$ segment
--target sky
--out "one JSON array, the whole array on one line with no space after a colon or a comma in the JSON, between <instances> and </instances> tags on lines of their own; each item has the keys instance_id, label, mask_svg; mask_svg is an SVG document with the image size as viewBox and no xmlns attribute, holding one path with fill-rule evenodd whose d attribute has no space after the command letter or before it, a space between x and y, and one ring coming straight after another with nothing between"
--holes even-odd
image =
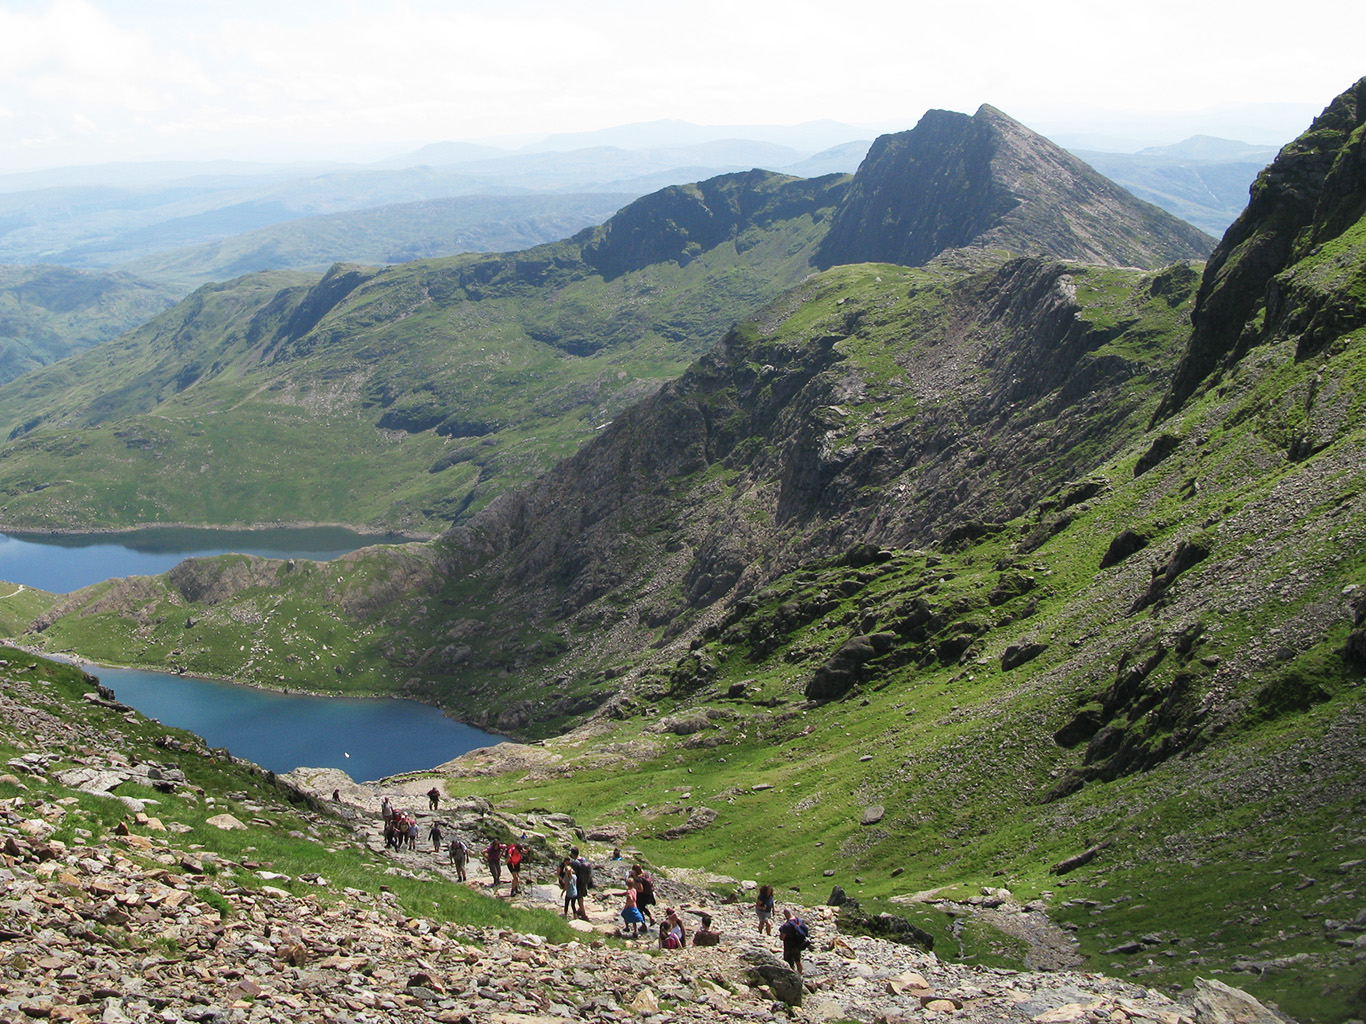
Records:
<instances>
[{"instance_id":1,"label":"sky","mask_svg":"<svg viewBox=\"0 0 1366 1024\"><path fill-rule=\"evenodd\" d=\"M1331 99L1366 73L1366 4L1318 0L1273 5L1256 0L1145 0L1143 4L977 0L961 4L911 0L691 0L687 3L612 0L0 0L0 172L111 162L174 159L381 159L436 141L477 140L515 146L543 136L672 118L704 125L792 124L830 119L878 131L909 129L930 107L970 112L987 102L1044 134L1168 144L1197 133L1278 146L1298 134Z\"/></svg>"}]
</instances>

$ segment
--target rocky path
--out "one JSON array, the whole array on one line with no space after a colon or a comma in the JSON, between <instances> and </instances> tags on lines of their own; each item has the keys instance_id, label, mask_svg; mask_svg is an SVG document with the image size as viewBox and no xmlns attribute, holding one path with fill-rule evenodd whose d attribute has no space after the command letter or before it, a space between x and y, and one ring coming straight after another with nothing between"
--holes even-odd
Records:
<instances>
[{"instance_id":1,"label":"rocky path","mask_svg":"<svg viewBox=\"0 0 1366 1024\"><path fill-rule=\"evenodd\" d=\"M587 898L588 922L569 922L586 935L582 943L550 947L567 960L551 973L578 990L577 1000L554 1004L558 1014L573 1006L576 1018L674 1020L770 1019L775 1013L810 1021L851 1020L885 1023L942 1018L964 1022L1033 1021L1043 1024L1108 1021L1159 1024L1213 1024L1230 1005L1248 1022L1278 1020L1272 1013L1216 983L1206 985L1196 1005L1179 1004L1159 992L1117 980L1073 971L1079 960L1067 935L1050 923L1041 908L1013 906L1006 893L986 893L972 906L958 905L959 911L985 914L1030 944L1039 969L1026 972L978 968L946 962L910 946L837 932L835 907L792 907L810 923L816 948L806 954L800 979L780 962L781 944L776 935L759 936L750 904L725 901L685 878L692 872L655 873L660 908L677 907L691 933L705 910L723 937L721 947L662 951L652 936L627 941L620 951L604 941L618 935L628 861L607 861L608 847L586 841L563 820L530 819L506 823L547 838L562 851L576 844L595 856L597 888ZM387 853L403 871L431 874L455 884L455 870L422 839L433 817L441 819L446 834L469 835L475 814L482 818L492 811L466 801L449 802L440 812L418 811L420 842L415 850L383 850L375 808L386 793L413 808L431 782L359 786L351 790L353 823L370 847ZM532 868L523 873L522 905L558 911L563 898L549 871ZM476 860L469 865L467 885L510 899L507 877L495 887L486 867ZM312 779L310 789L330 781L322 776Z\"/></svg>"},{"instance_id":2,"label":"rocky path","mask_svg":"<svg viewBox=\"0 0 1366 1024\"><path fill-rule=\"evenodd\" d=\"M60 766L47 754L26 753L0 768L0 1024L41 1021L75 1024L241 1024L423 1022L443 1024L547 1024L552 1021L612 1022L823 1021L903 1022L924 1021L1150 1024L1219 1024L1233 1018L1209 999L1237 999L1211 987L1189 1006L1121 980L1069 971L1015 972L955 965L905 945L837 933L832 908L806 909L816 944L799 979L776 958L777 939L756 934L748 907L727 903L681 878L659 880L660 901L688 913L709 909L724 937L720 947L665 951L649 940L612 940L624 864L600 865L583 937L556 944L539 935L408 917L393 894L340 887L318 874L292 879L184 840L187 828L169 817L166 824L115 790L133 766L121 755L122 736L107 724L95 731L44 711L21 681L5 680L0 740L26 749L19 723L74 752ZM492 825L525 829L558 850L578 837L571 820L558 814L509 822L477 800L450 800L440 811L453 830ZM326 826L322 816L350 820L357 842L383 847L376 828L377 791L338 780L322 788L331 807L304 815L309 828ZM76 790L92 786L124 802L122 818L113 829L62 828ZM443 859L421 844L392 856L392 871L454 885ZM558 904L544 865L533 866L524 900L529 906ZM155 779L173 805L179 781L164 774ZM1275 1019L1257 1006L1236 1019L1269 1024ZM209 820L219 828L243 827L224 813ZM415 807L414 796L401 781L392 792ZM476 866L470 884L487 887L487 876ZM34 795L37 778L48 796Z\"/></svg>"}]
</instances>

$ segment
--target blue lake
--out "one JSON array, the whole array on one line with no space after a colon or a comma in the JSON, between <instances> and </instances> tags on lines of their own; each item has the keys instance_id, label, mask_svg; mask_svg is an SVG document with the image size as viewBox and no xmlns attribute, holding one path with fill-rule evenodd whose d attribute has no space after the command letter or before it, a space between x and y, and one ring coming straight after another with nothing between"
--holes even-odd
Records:
<instances>
[{"instance_id":1,"label":"blue lake","mask_svg":"<svg viewBox=\"0 0 1366 1024\"><path fill-rule=\"evenodd\" d=\"M154 672L85 665L81 666L113 690L118 700L165 724L198 733L211 747L225 747L232 753L281 774L299 767L338 767L360 782L405 772L428 769L468 751L501 742L504 738L449 719L436 708L407 700L330 697L277 693L234 684Z\"/></svg>"},{"instance_id":2,"label":"blue lake","mask_svg":"<svg viewBox=\"0 0 1366 1024\"><path fill-rule=\"evenodd\" d=\"M127 533L90 535L0 534L0 579L55 593L66 593L104 580L133 575L156 575L167 571L183 560L232 552L284 559L299 558L327 561L371 544L402 542L397 536L366 536L338 527L288 528L242 531L166 527L145 529Z\"/></svg>"}]
</instances>

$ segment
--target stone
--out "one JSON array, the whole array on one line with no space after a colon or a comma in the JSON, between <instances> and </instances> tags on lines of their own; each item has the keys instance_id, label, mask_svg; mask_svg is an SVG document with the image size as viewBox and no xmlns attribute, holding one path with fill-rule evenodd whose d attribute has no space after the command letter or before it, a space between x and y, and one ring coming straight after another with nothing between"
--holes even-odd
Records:
<instances>
[{"instance_id":1,"label":"stone","mask_svg":"<svg viewBox=\"0 0 1366 1024\"><path fill-rule=\"evenodd\" d=\"M1194 999L1195 1019L1198 1024L1285 1024L1284 1019L1270 1010L1249 994L1217 980L1197 977L1195 981L1196 994Z\"/></svg>"},{"instance_id":2,"label":"stone","mask_svg":"<svg viewBox=\"0 0 1366 1024\"><path fill-rule=\"evenodd\" d=\"M741 959L746 963L749 983L754 986L767 985L777 998L789 1006L800 1006L803 998L803 985L801 976L797 972L765 951L749 950L741 953Z\"/></svg>"},{"instance_id":3,"label":"stone","mask_svg":"<svg viewBox=\"0 0 1366 1024\"><path fill-rule=\"evenodd\" d=\"M641 1015L659 1013L659 1003L652 990L648 988L642 988L627 1006Z\"/></svg>"},{"instance_id":4,"label":"stone","mask_svg":"<svg viewBox=\"0 0 1366 1024\"><path fill-rule=\"evenodd\" d=\"M233 815L229 813L221 813L206 819L206 824L222 830L246 830L247 826Z\"/></svg>"},{"instance_id":5,"label":"stone","mask_svg":"<svg viewBox=\"0 0 1366 1024\"><path fill-rule=\"evenodd\" d=\"M885 808L880 805L870 805L864 809L860 821L861 825L867 826L879 823L885 815Z\"/></svg>"}]
</instances>

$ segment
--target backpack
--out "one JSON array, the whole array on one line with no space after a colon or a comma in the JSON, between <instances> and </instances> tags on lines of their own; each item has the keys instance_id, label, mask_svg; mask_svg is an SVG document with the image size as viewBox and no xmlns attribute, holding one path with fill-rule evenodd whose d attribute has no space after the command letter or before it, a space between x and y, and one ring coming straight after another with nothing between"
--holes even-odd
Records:
<instances>
[{"instance_id":1,"label":"backpack","mask_svg":"<svg viewBox=\"0 0 1366 1024\"><path fill-rule=\"evenodd\" d=\"M579 890L581 894L585 893L593 887L593 877L591 864L583 857L573 863Z\"/></svg>"},{"instance_id":2,"label":"backpack","mask_svg":"<svg viewBox=\"0 0 1366 1024\"><path fill-rule=\"evenodd\" d=\"M811 939L808 927L804 921L799 919L795 922L797 934L800 940L800 949L807 950L814 948L814 944Z\"/></svg>"},{"instance_id":3,"label":"backpack","mask_svg":"<svg viewBox=\"0 0 1366 1024\"><path fill-rule=\"evenodd\" d=\"M671 949L676 949L680 947L680 943L677 935L670 931L665 937L663 942L664 948Z\"/></svg>"}]
</instances>

